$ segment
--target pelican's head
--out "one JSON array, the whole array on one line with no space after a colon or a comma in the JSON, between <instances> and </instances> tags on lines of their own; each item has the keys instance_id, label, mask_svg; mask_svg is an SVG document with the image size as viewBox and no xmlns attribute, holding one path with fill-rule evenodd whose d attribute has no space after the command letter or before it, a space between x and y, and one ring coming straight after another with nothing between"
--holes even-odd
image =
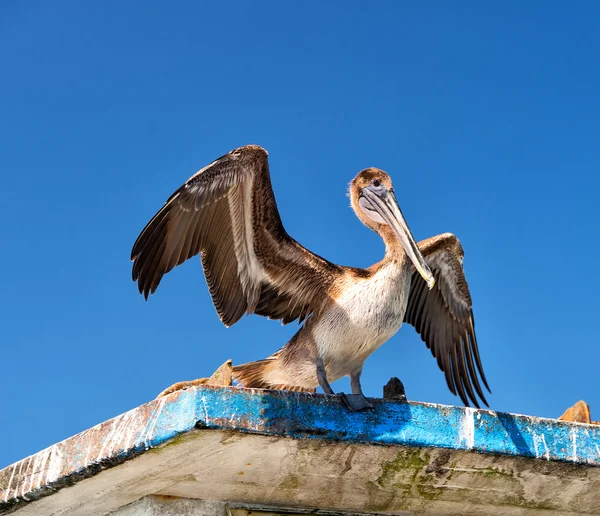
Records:
<instances>
[{"instance_id":1,"label":"pelican's head","mask_svg":"<svg viewBox=\"0 0 600 516\"><path fill-rule=\"evenodd\" d=\"M368 227L372 229L382 236L391 230L414 265L416 269L427 283L430 289L434 286L435 280L433 275L418 247L405 220L395 197L391 179L387 173L377 168L368 168L361 171L352 181L350 185L350 194L352 207L360 220Z\"/></svg>"}]
</instances>

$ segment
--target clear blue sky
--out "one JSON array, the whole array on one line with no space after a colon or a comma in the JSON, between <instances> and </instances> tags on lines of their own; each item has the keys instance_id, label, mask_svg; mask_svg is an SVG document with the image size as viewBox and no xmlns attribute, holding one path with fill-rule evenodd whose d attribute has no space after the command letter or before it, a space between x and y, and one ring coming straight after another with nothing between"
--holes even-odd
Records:
<instances>
[{"instance_id":1,"label":"clear blue sky","mask_svg":"<svg viewBox=\"0 0 600 516\"><path fill-rule=\"evenodd\" d=\"M228 357L239 363L267 356L281 346L297 329L253 316L226 330L212 306L197 257L166 276L156 295L145 303L131 279L130 249L140 230L170 194L195 171L236 146L255 142L269 149L273 186L286 230L305 246L337 263L366 267L382 258L382 242L359 222L349 208L346 185L361 168L375 165L391 173L401 207L417 240L450 230L461 238L484 366L493 391L491 406L498 410L554 417L582 397L590 403L593 415L600 420L598 261L600 134L600 7L595 2L507 2L496 4L435 2L418 6L401 2L151 2L2 2L0 6L0 171L1 285L0 467L152 399L158 392L175 381L207 376ZM408 324L366 362L362 381L367 395L378 396L391 375L403 379L409 399L456 404L433 357ZM344 379L333 386L339 390L349 387Z\"/></svg>"}]
</instances>

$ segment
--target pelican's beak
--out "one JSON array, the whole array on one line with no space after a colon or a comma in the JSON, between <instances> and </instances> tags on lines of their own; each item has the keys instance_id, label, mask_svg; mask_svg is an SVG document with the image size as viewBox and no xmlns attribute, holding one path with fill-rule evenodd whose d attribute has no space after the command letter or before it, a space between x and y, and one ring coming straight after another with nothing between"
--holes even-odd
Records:
<instances>
[{"instance_id":1,"label":"pelican's beak","mask_svg":"<svg viewBox=\"0 0 600 516\"><path fill-rule=\"evenodd\" d=\"M418 247L406 222L394 194L393 190L389 190L382 186L378 188L373 187L369 185L362 190L362 195L368 202L372 210L377 212L382 219L388 224L397 235L402 246L418 272L426 282L431 290L435 284L435 279L431 271Z\"/></svg>"}]
</instances>

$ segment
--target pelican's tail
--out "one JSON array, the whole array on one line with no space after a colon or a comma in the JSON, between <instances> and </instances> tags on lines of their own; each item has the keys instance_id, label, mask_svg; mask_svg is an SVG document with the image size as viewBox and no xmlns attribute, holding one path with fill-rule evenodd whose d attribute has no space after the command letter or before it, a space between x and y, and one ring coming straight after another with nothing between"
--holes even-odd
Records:
<instances>
[{"instance_id":1,"label":"pelican's tail","mask_svg":"<svg viewBox=\"0 0 600 516\"><path fill-rule=\"evenodd\" d=\"M316 389L278 383L274 384L269 379L277 375L278 363L278 358L276 354L268 358L239 365L233 367L233 378L237 383L239 387L282 390L306 392L315 392Z\"/></svg>"},{"instance_id":2,"label":"pelican's tail","mask_svg":"<svg viewBox=\"0 0 600 516\"><path fill-rule=\"evenodd\" d=\"M255 361L239 365L233 367L233 379L237 382L240 387L255 388L259 388L264 389L269 388L269 384L265 380L265 376L267 376L274 364L273 365L274 359L269 358L261 360Z\"/></svg>"}]
</instances>

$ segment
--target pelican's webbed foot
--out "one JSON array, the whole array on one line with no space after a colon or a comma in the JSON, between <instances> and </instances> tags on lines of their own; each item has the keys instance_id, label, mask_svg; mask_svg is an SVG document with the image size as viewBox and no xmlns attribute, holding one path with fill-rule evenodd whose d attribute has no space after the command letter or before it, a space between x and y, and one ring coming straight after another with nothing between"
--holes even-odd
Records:
<instances>
[{"instance_id":1,"label":"pelican's webbed foot","mask_svg":"<svg viewBox=\"0 0 600 516\"><path fill-rule=\"evenodd\" d=\"M349 411L358 411L366 409L373 408L373 404L363 395L360 383L360 377L361 371L358 371L351 375L351 385L353 394L340 393L339 395L342 402ZM323 361L320 357L316 362L316 367L317 377L319 384L325 393L333 395L334 393L327 379L325 368Z\"/></svg>"},{"instance_id":2,"label":"pelican's webbed foot","mask_svg":"<svg viewBox=\"0 0 600 516\"><path fill-rule=\"evenodd\" d=\"M339 395L342 402L349 411L358 411L366 409L373 408L373 404L363 395L360 383L360 377L361 371L358 371L351 375L351 382L352 394L339 393ZM334 393L327 379L323 361L320 357L316 362L316 367L317 377L319 384L325 393L333 395Z\"/></svg>"},{"instance_id":3,"label":"pelican's webbed foot","mask_svg":"<svg viewBox=\"0 0 600 516\"><path fill-rule=\"evenodd\" d=\"M360 380L362 372L362 367L352 373L350 376L352 395L344 395L342 400L347 407L351 410L361 410L373 408L373 404L364 396Z\"/></svg>"},{"instance_id":4,"label":"pelican's webbed foot","mask_svg":"<svg viewBox=\"0 0 600 516\"><path fill-rule=\"evenodd\" d=\"M350 394L340 393L339 395L343 404L345 405L348 410L353 411L358 411L373 408L373 404L362 394Z\"/></svg>"}]
</instances>

